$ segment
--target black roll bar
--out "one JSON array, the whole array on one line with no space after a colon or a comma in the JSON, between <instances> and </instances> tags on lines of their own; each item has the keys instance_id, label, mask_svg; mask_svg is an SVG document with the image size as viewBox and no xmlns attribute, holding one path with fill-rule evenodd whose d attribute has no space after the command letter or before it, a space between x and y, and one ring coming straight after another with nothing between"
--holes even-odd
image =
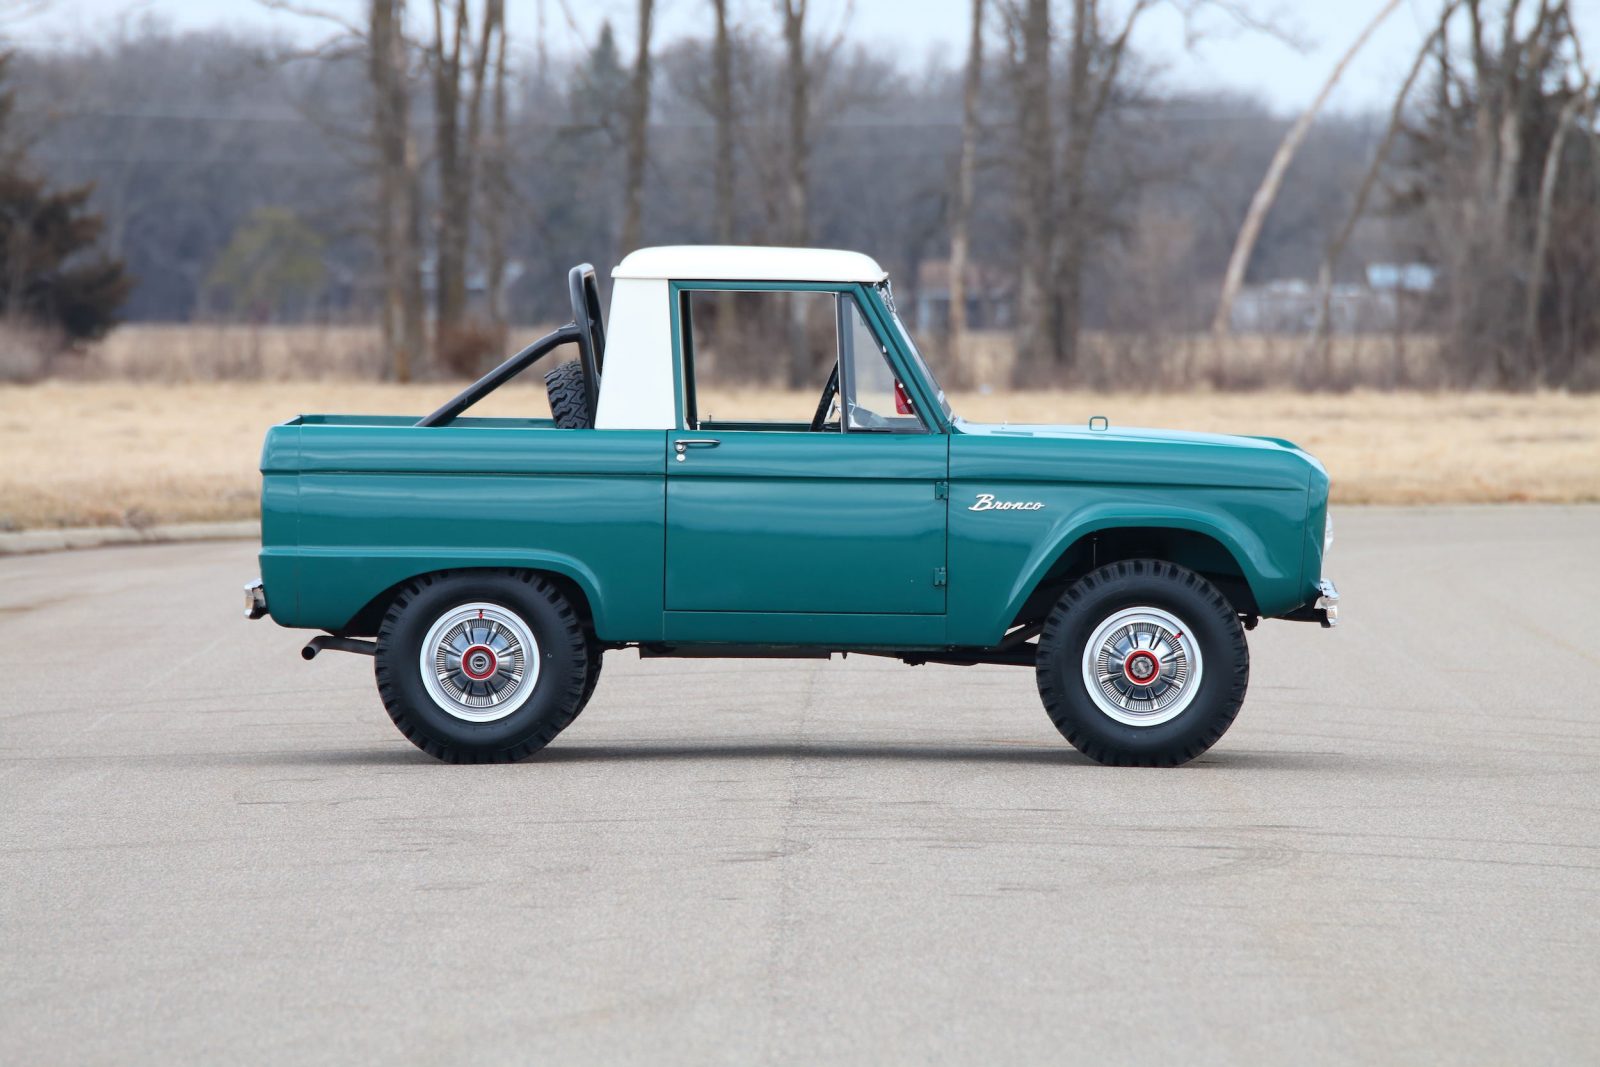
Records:
<instances>
[{"instance_id":1,"label":"black roll bar","mask_svg":"<svg viewBox=\"0 0 1600 1067\"><path fill-rule=\"evenodd\" d=\"M605 334L598 287L595 270L591 264L585 263L574 267L568 272L569 296L574 315L574 323L579 329L578 342L585 386L586 404L591 425L596 419L605 340Z\"/></svg>"},{"instance_id":2,"label":"black roll bar","mask_svg":"<svg viewBox=\"0 0 1600 1067\"><path fill-rule=\"evenodd\" d=\"M574 315L573 321L534 342L499 365L441 407L416 423L419 428L446 425L468 408L555 348L567 343L576 343L579 348L585 388L585 398L589 424L593 425L597 415L600 376L603 364L605 333L598 286L594 267L584 262L568 271L569 295Z\"/></svg>"},{"instance_id":3,"label":"black roll bar","mask_svg":"<svg viewBox=\"0 0 1600 1067\"><path fill-rule=\"evenodd\" d=\"M569 323L546 335L512 356L436 410L416 423L417 427L428 427L448 424L469 407L554 349L566 343L579 342L583 332L577 324Z\"/></svg>"}]
</instances>

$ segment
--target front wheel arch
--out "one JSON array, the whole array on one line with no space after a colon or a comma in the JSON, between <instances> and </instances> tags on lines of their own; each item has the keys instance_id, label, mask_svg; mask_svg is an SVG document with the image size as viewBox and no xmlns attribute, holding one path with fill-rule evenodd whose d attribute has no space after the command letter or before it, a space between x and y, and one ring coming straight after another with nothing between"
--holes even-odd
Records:
<instances>
[{"instance_id":1,"label":"front wheel arch","mask_svg":"<svg viewBox=\"0 0 1600 1067\"><path fill-rule=\"evenodd\" d=\"M1067 588L1101 566L1138 559L1166 561L1200 575L1222 592L1241 615L1260 615L1255 593L1234 549L1215 536L1202 531L1173 526L1147 525L1120 525L1085 531L1059 551L1033 584L1010 621L1011 626L1043 620Z\"/></svg>"}]
</instances>

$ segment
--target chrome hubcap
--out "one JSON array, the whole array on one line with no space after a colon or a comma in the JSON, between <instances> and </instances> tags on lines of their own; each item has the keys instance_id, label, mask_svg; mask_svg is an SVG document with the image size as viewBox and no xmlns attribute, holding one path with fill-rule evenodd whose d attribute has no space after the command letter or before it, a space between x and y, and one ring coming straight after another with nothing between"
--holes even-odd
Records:
<instances>
[{"instance_id":1,"label":"chrome hubcap","mask_svg":"<svg viewBox=\"0 0 1600 1067\"><path fill-rule=\"evenodd\" d=\"M1198 690L1203 666L1200 650L1181 621L1166 611L1151 607L1133 607L1116 612L1098 626L1085 646L1082 668L1084 685L1099 709L1115 721L1134 726L1153 726L1173 720L1189 706Z\"/></svg>"},{"instance_id":2,"label":"chrome hubcap","mask_svg":"<svg viewBox=\"0 0 1600 1067\"><path fill-rule=\"evenodd\" d=\"M454 609L433 623L422 643L419 666L424 685L437 704L450 715L471 722L493 722L511 714L527 700L537 683L540 664L538 645L525 621L499 605L474 602Z\"/></svg>"}]
</instances>

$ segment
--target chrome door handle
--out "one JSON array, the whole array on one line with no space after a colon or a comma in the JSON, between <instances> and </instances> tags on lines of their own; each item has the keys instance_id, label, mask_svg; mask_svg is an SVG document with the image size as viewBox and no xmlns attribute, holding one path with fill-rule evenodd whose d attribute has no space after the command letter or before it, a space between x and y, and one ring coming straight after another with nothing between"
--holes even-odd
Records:
<instances>
[{"instance_id":1,"label":"chrome door handle","mask_svg":"<svg viewBox=\"0 0 1600 1067\"><path fill-rule=\"evenodd\" d=\"M690 448L714 448L720 446L720 441L716 439L679 439L675 444L676 459L680 462L684 461L686 451Z\"/></svg>"}]
</instances>

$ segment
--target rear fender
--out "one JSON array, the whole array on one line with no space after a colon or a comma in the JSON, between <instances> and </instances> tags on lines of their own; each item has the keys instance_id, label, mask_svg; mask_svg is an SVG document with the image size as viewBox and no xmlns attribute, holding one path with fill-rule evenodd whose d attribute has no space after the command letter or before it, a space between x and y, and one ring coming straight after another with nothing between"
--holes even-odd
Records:
<instances>
[{"instance_id":1,"label":"rear fender","mask_svg":"<svg viewBox=\"0 0 1600 1067\"><path fill-rule=\"evenodd\" d=\"M363 548L359 551L308 548L298 551L299 595L293 618L284 619L274 610L274 619L285 625L345 632L353 625L368 630L374 608L380 615L395 589L423 575L449 570L514 569L548 573L566 580L584 599L596 631L602 639L609 637L614 613L594 572L583 562L565 554L537 550L484 552ZM352 591L359 589L362 608L351 615Z\"/></svg>"}]
</instances>

